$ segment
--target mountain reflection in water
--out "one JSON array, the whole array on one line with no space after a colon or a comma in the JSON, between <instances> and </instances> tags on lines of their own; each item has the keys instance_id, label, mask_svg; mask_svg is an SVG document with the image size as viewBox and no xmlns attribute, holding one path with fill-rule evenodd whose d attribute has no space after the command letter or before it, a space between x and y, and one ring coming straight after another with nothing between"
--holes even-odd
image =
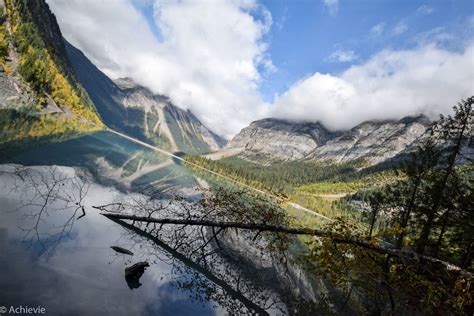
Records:
<instances>
[{"instance_id":1,"label":"mountain reflection in water","mask_svg":"<svg viewBox=\"0 0 474 316\"><path fill-rule=\"evenodd\" d=\"M2 269L0 276L0 306L39 305L45 307L50 314L82 314L97 315L101 314L126 315L152 314L167 315L209 315L215 312L212 302L194 301L174 285L173 267L152 257L143 246L137 245L124 234L123 228L92 211L75 223L71 230L64 235L60 244L56 246L54 237L59 237L57 230L69 219L71 210L60 210L60 203L52 203L47 213L41 220L37 231L25 238L25 231L35 224L35 219L29 216L38 209L30 207L11 212L20 207L27 188L16 180L20 190L11 191L14 179L4 173L1 177L0 196L0 265ZM115 243L134 250L133 260L142 261L152 258L150 266L141 281L143 285L139 290L130 291L124 279L124 268L132 263L130 256L117 254L109 247ZM123 197L119 191L92 183L84 203L87 211L95 203L109 202ZM73 173L73 168L59 168L61 172ZM36 171L47 172L45 167L34 167ZM46 252L40 244L45 241Z\"/></svg>"},{"instance_id":2,"label":"mountain reflection in water","mask_svg":"<svg viewBox=\"0 0 474 316\"><path fill-rule=\"evenodd\" d=\"M272 301L271 291L265 294L264 289L241 281L244 292L225 281L225 275L240 275L221 261L211 264L199 264L173 246L144 230L122 221L112 222L95 211L92 206L139 197L138 193L126 195L112 188L108 188L92 182L82 181L88 175L82 175L80 180L77 175L78 170L67 167L26 167L26 173L19 176L12 173L13 168L2 164L0 171L1 182L0 193L0 263L2 270L0 277L1 298L0 305L9 306L43 306L50 314L125 314L196 315L226 314L238 311L260 314L274 313L279 310L278 304ZM142 286L131 292L124 278L124 269L138 262L149 262L149 266L139 280ZM111 249L111 245L118 245L133 252L133 256L117 253ZM57 185L41 187L51 177L58 181ZM83 207L87 215L81 218Z\"/></svg>"}]
</instances>

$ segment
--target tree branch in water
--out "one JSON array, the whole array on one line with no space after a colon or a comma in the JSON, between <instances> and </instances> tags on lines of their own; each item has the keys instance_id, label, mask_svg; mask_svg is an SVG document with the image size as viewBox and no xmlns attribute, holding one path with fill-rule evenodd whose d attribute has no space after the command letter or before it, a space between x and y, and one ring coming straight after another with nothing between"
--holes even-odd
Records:
<instances>
[{"instance_id":1,"label":"tree branch in water","mask_svg":"<svg viewBox=\"0 0 474 316\"><path fill-rule=\"evenodd\" d=\"M349 244L355 245L378 253L396 257L410 261L421 262L428 262L432 264L439 265L448 271L470 278L473 274L450 263L432 257L420 255L410 251L401 250L384 246L373 240L366 241L351 237L346 236L332 231L327 230L304 228L293 228L285 226L254 223L228 222L219 222L208 220L180 219L168 218L154 218L122 214L100 213L104 216L112 220L116 219L125 220L130 220L138 222L155 223L165 225L169 224L174 225L199 226L226 228L233 228L269 232L281 233L299 235L306 235L330 238L336 243ZM92 207L101 211L107 211L106 207L96 206Z\"/></svg>"}]
</instances>

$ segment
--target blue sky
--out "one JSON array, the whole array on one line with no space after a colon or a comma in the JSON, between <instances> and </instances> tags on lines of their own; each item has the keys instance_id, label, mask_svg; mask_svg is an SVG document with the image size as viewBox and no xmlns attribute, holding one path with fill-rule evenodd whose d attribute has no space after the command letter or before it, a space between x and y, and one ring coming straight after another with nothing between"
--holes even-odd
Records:
<instances>
[{"instance_id":1,"label":"blue sky","mask_svg":"<svg viewBox=\"0 0 474 316\"><path fill-rule=\"evenodd\" d=\"M384 49L409 49L420 44L422 36L434 30L438 32L457 33L461 38L474 36L471 30L466 30L466 22L474 16L474 1L456 0L421 1L413 0L364 0L336 1L332 12L324 1L312 0L264 0L259 3L270 11L273 21L270 32L265 35L264 40L269 45L268 53L277 71L265 74L259 88L265 101L273 103L275 94L282 94L295 82L316 72L337 74L354 64L361 63L372 55ZM134 4L143 14L156 37L161 40L161 33L155 22L153 14L153 3L139 0L133 0ZM336 51L353 52L353 60L340 61L329 57ZM458 40L444 43L449 50L459 50L463 44ZM258 12L253 14L256 19L260 18Z\"/></svg>"},{"instance_id":2,"label":"blue sky","mask_svg":"<svg viewBox=\"0 0 474 316\"><path fill-rule=\"evenodd\" d=\"M273 62L279 71L269 76L263 88L266 96L284 92L294 81L318 71L324 73L338 73L352 64L361 62L380 50L388 48L397 49L405 49L418 45L418 34L440 27L460 34L465 31L464 22L474 14L474 1L426 1L404 0L397 1L379 0L364 0L340 1L337 12L331 15L321 1L300 0L294 1L277 1L267 0L262 2L272 13L274 24L268 39L271 44L269 52ZM358 58L350 62L338 63L327 59L336 50L353 51ZM383 31L379 36L370 30L377 25L383 25ZM399 35L394 32L397 25L406 25L406 31Z\"/></svg>"},{"instance_id":3,"label":"blue sky","mask_svg":"<svg viewBox=\"0 0 474 316\"><path fill-rule=\"evenodd\" d=\"M299 121L319 121L334 130L349 128L367 120L396 119L409 115L425 114L435 118L440 113L448 113L456 102L474 93L474 1L460 0L427 1L405 0L228 0L70 0L47 0L56 16L65 38L85 53L93 63L113 79L126 76L160 94L168 96L176 106L190 110L206 125L223 136L230 137L254 120L270 117Z\"/></svg>"}]
</instances>

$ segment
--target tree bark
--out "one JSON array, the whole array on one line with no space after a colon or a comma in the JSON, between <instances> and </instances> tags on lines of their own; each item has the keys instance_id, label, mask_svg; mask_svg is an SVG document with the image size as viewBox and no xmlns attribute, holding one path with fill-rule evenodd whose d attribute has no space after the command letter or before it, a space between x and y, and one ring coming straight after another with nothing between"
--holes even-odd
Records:
<instances>
[{"instance_id":1,"label":"tree bark","mask_svg":"<svg viewBox=\"0 0 474 316\"><path fill-rule=\"evenodd\" d=\"M379 211L379 206L377 206L372 209L372 216L371 220L369 233L368 237L370 238L372 236L373 230L375 223L377 215Z\"/></svg>"},{"instance_id":2,"label":"tree bark","mask_svg":"<svg viewBox=\"0 0 474 316\"><path fill-rule=\"evenodd\" d=\"M439 236L436 244L435 247L433 254L434 257L437 257L443 238L449 219L450 210L447 210L443 216L443 222Z\"/></svg>"},{"instance_id":3,"label":"tree bark","mask_svg":"<svg viewBox=\"0 0 474 316\"><path fill-rule=\"evenodd\" d=\"M396 246L396 248L401 249L403 244L403 239L405 235L405 231L407 226L408 226L409 219L414 205L416 196L419 186L421 182L421 178L422 174L419 174L415 182L415 186L414 188L408 204L406 212L403 215L401 226L402 230L397 239Z\"/></svg>"}]
</instances>

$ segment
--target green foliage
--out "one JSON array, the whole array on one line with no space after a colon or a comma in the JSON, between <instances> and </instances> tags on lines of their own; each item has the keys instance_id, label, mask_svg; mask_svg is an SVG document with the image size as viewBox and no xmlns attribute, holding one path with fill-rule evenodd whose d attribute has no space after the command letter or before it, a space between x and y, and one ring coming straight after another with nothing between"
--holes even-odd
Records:
<instances>
[{"instance_id":1,"label":"green foliage","mask_svg":"<svg viewBox=\"0 0 474 316\"><path fill-rule=\"evenodd\" d=\"M186 156L187 160L217 172L225 174L238 180L244 179L247 183L255 187L276 193L290 194L293 190L293 187L325 181L340 182L355 180L360 176L354 164L326 164L315 162L303 162L299 161L279 162L269 165L264 165L252 162L236 157L225 158L217 161L212 161L202 157L192 156Z\"/></svg>"},{"instance_id":2,"label":"green foliage","mask_svg":"<svg viewBox=\"0 0 474 316\"><path fill-rule=\"evenodd\" d=\"M433 127L431 136L424 140L412 157L402 170L405 176L393 184L382 188L377 192L373 193L370 202L373 210L377 209L375 216L384 215L387 227L397 231L394 241L397 247L410 247L422 254L427 253L432 256L447 260L468 269L472 269L472 250L474 246L474 236L472 232L474 225L472 213L474 209L472 193L474 177L473 166L472 162L464 165L457 164L466 159L463 148L467 148L472 140L472 125L473 117L472 106L474 98L470 98L455 107L455 115L441 118Z\"/></svg>"},{"instance_id":3,"label":"green foliage","mask_svg":"<svg viewBox=\"0 0 474 316\"><path fill-rule=\"evenodd\" d=\"M367 186L367 182L363 181L339 182L330 182L324 181L326 182L319 182L305 185L298 187L298 191L309 194L336 194L349 193L353 193Z\"/></svg>"},{"instance_id":4,"label":"green foliage","mask_svg":"<svg viewBox=\"0 0 474 316\"><path fill-rule=\"evenodd\" d=\"M328 228L350 238L365 240L374 245L397 248L438 258L471 271L474 242L473 201L474 165L469 154L472 147L472 109L474 97L461 102L454 110L455 115L441 118L433 128L432 137L427 137L402 167L391 172L374 173L358 171L355 165L330 165L311 162L278 162L271 165L259 164L234 157L213 161L198 157L186 157L189 161L226 175L237 181L256 187L268 192L282 192L291 201L317 211L329 217L342 219L331 223ZM334 286L345 294L345 304L364 314L407 314L416 309L424 313L463 314L472 308L471 277L467 274L450 272L444 267L418 260L416 256L394 257L369 252L349 243L336 245L331 239L306 237L298 237L306 243L310 252L304 259L314 267L316 273L333 282ZM290 225L313 227L324 225L322 220L287 206ZM354 193L354 198L362 200L367 207L366 211L357 211L343 198L331 201L326 194Z\"/></svg>"},{"instance_id":5,"label":"green foliage","mask_svg":"<svg viewBox=\"0 0 474 316\"><path fill-rule=\"evenodd\" d=\"M323 238L314 238L306 242L311 252L303 258L314 263L314 273L330 281L333 286L341 290L344 297L344 304L342 308L349 305L354 310L352 314L370 315L374 314L389 315L401 315L412 314L414 310L425 314L462 315L468 311L472 302L472 293L468 290L471 281L468 277L452 273L448 273L441 268L431 264L418 265L416 260L410 261L402 258L374 253L350 244L336 244L331 239ZM357 227L342 221L337 221L328 225L327 228L349 238L363 240L364 236L357 234ZM375 239L368 239L369 243L377 246L381 242Z\"/></svg>"},{"instance_id":6,"label":"green foliage","mask_svg":"<svg viewBox=\"0 0 474 316\"><path fill-rule=\"evenodd\" d=\"M3 146L9 143L14 143L27 138L30 143L42 138L54 138L59 135L63 138L67 138L79 132L89 132L97 129L97 128L84 121L73 118L66 120L60 118L56 115L43 115L35 116L34 113L26 113L11 109L0 111L0 130L2 131L0 134L0 144Z\"/></svg>"},{"instance_id":7,"label":"green foliage","mask_svg":"<svg viewBox=\"0 0 474 316\"><path fill-rule=\"evenodd\" d=\"M75 83L73 79L68 77L64 71L65 67L45 43L34 22L28 6L34 2L20 1L7 1L8 11L14 37L14 42L17 50L20 54L19 71L24 78L32 87L40 97L49 94L56 103L61 107L70 111L74 114L87 120L91 123L101 126L102 124L92 104L88 98L86 93Z\"/></svg>"},{"instance_id":8,"label":"green foliage","mask_svg":"<svg viewBox=\"0 0 474 316\"><path fill-rule=\"evenodd\" d=\"M0 26L0 59L3 63L5 60L5 59L8 55L8 46L9 36L8 31L5 25L3 24L1 25Z\"/></svg>"},{"instance_id":9,"label":"green foliage","mask_svg":"<svg viewBox=\"0 0 474 316\"><path fill-rule=\"evenodd\" d=\"M6 17L3 13L4 11L4 7L0 5L0 63L4 64L5 60L8 55L8 47L10 39L10 35L6 26Z\"/></svg>"}]
</instances>

